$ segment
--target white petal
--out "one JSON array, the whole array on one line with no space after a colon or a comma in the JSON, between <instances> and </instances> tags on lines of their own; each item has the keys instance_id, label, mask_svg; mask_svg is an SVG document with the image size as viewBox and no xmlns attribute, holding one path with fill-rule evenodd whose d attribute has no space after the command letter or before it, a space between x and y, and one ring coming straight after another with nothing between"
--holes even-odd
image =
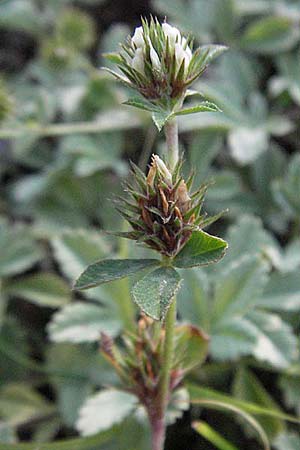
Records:
<instances>
[{"instance_id":1,"label":"white petal","mask_svg":"<svg viewBox=\"0 0 300 450\"><path fill-rule=\"evenodd\" d=\"M132 43L138 48L140 48L144 46L144 38L143 27L141 26L137 28L136 27L135 32L132 38Z\"/></svg>"},{"instance_id":2,"label":"white petal","mask_svg":"<svg viewBox=\"0 0 300 450\"><path fill-rule=\"evenodd\" d=\"M175 27L173 27L167 23L163 23L162 26L163 31L165 35L169 38L169 42L171 46L174 46L176 41L178 41L179 43L181 36L180 31Z\"/></svg>"},{"instance_id":3,"label":"white petal","mask_svg":"<svg viewBox=\"0 0 300 450\"><path fill-rule=\"evenodd\" d=\"M175 57L177 62L177 66L180 67L182 63L183 59L185 59L185 52L181 44L180 43L176 43L175 46Z\"/></svg>"},{"instance_id":4,"label":"white petal","mask_svg":"<svg viewBox=\"0 0 300 450\"><path fill-rule=\"evenodd\" d=\"M181 44L177 43L175 45L175 56L177 63L178 70L181 66L183 59L185 63L185 72L186 72L190 62L192 58L192 54L191 49L187 46L186 50Z\"/></svg>"},{"instance_id":5,"label":"white petal","mask_svg":"<svg viewBox=\"0 0 300 450\"><path fill-rule=\"evenodd\" d=\"M141 48L137 48L137 49L131 63L132 68L143 74L144 74L144 58L143 49Z\"/></svg>"},{"instance_id":6,"label":"white petal","mask_svg":"<svg viewBox=\"0 0 300 450\"><path fill-rule=\"evenodd\" d=\"M169 170L166 166L164 162L162 161L158 155L153 155L152 158L154 163L155 163L158 170L168 183L171 184L172 182L172 175Z\"/></svg>"},{"instance_id":7,"label":"white petal","mask_svg":"<svg viewBox=\"0 0 300 450\"><path fill-rule=\"evenodd\" d=\"M150 49L150 57L152 64L152 65L156 70L160 70L161 68L161 64L157 53L151 44Z\"/></svg>"}]
</instances>

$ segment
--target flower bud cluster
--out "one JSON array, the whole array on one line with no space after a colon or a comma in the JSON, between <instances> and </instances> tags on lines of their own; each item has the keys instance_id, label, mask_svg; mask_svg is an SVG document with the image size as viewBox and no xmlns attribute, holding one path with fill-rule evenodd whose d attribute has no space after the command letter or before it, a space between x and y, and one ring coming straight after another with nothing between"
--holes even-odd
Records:
<instances>
[{"instance_id":1,"label":"flower bud cluster","mask_svg":"<svg viewBox=\"0 0 300 450\"><path fill-rule=\"evenodd\" d=\"M202 186L194 193L189 192L192 183L193 175L185 182L180 173L183 161L180 160L172 172L157 155L153 155L151 164L147 177L134 164L132 174L133 184L127 184L127 190L131 196L131 200L120 198L118 202L119 206L118 210L132 226L133 230L127 233L117 233L125 237L138 241L166 256L171 257L176 256L190 238L193 231L212 222L211 218L207 220L200 212L207 186Z\"/></svg>"},{"instance_id":2,"label":"flower bud cluster","mask_svg":"<svg viewBox=\"0 0 300 450\"><path fill-rule=\"evenodd\" d=\"M163 361L161 357L162 349L164 345L165 333L163 328L160 333L155 333L153 320L143 314L137 323L137 330L133 333L127 333L122 335L122 346L117 345L115 341L109 336L103 333L101 335L101 340L100 349L102 354L109 363L113 366L119 377L125 390L137 396L141 404L143 404L150 415L158 410L155 406L160 394L159 389L159 383ZM170 377L170 389L171 393L180 387L185 372L184 367L178 367L178 363L176 367L172 367ZM179 346L178 350L181 350Z\"/></svg>"}]
</instances>

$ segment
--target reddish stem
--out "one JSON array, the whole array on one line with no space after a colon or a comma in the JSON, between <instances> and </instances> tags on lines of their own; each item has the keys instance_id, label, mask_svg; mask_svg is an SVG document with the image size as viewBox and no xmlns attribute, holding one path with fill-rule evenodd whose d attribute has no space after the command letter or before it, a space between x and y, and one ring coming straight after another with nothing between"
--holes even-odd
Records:
<instances>
[{"instance_id":1,"label":"reddish stem","mask_svg":"<svg viewBox=\"0 0 300 450\"><path fill-rule=\"evenodd\" d=\"M165 422L163 417L155 417L151 419L152 439L152 450L163 450L164 446L166 430Z\"/></svg>"}]
</instances>

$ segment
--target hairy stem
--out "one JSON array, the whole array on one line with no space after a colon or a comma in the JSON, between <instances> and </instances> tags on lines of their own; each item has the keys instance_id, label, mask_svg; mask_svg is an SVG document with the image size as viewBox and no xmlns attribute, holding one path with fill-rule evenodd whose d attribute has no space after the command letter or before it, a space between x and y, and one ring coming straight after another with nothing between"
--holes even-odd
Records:
<instances>
[{"instance_id":1,"label":"hairy stem","mask_svg":"<svg viewBox=\"0 0 300 450\"><path fill-rule=\"evenodd\" d=\"M170 377L174 352L174 335L177 311L176 306L176 299L175 297L168 311L165 322L165 338L163 352L162 364L157 402L155 413L151 415L150 419L152 431L152 450L163 450L164 446L166 431L166 413L171 394L170 387ZM165 124L165 130L166 140L168 155L168 160L170 169L173 170L177 163L179 158L178 126L176 117Z\"/></svg>"},{"instance_id":2,"label":"hairy stem","mask_svg":"<svg viewBox=\"0 0 300 450\"><path fill-rule=\"evenodd\" d=\"M167 315L165 325L165 339L163 351L162 365L160 382L156 406L155 410L150 413L150 421L152 432L152 450L163 450L166 433L166 412L170 397L170 374L172 365L174 350L174 334L176 318L176 298L174 298Z\"/></svg>"},{"instance_id":3,"label":"hairy stem","mask_svg":"<svg viewBox=\"0 0 300 450\"><path fill-rule=\"evenodd\" d=\"M165 131L167 147L169 164L171 170L173 170L177 163L179 158L179 153L178 130L178 126L177 119L175 116L175 118L169 121L165 124Z\"/></svg>"},{"instance_id":4,"label":"hairy stem","mask_svg":"<svg viewBox=\"0 0 300 450\"><path fill-rule=\"evenodd\" d=\"M176 298L174 298L172 303L167 314L165 325L165 339L163 355L163 363L161 375L160 392L160 399L162 407L162 411L163 415L165 415L170 395L170 374L172 365L174 349L174 334L176 319Z\"/></svg>"},{"instance_id":5,"label":"hairy stem","mask_svg":"<svg viewBox=\"0 0 300 450\"><path fill-rule=\"evenodd\" d=\"M151 421L152 437L152 450L163 450L164 447L165 435L166 428L164 419L160 417L156 417Z\"/></svg>"}]
</instances>

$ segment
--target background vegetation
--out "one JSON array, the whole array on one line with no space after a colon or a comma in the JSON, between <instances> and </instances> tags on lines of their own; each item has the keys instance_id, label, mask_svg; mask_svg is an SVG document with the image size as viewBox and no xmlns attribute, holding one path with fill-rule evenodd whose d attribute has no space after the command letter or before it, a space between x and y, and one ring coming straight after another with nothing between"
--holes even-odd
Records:
<instances>
[{"instance_id":1,"label":"background vegetation","mask_svg":"<svg viewBox=\"0 0 300 450\"><path fill-rule=\"evenodd\" d=\"M163 151L163 141L147 114L119 104L127 98L126 90L98 68L103 64L101 52L114 50L140 20L140 15L155 14L194 36L198 44L221 43L231 47L197 84L197 88L222 109L223 113L202 113L180 118L181 143L185 151L186 169L195 168L198 182L214 179L205 206L209 213L230 209L224 219L214 226L213 232L229 240L230 248L226 257L212 269L198 269L188 275L178 300L180 318L201 326L210 336L210 356L206 365L192 373L189 380L201 386L232 394L237 398L300 416L300 361L299 357L300 301L300 119L300 3L292 0L158 0L148 1L54 0L1 0L0 5L0 186L0 276L1 286L0 325L0 450L9 449L6 444L22 440L35 441L28 449L44 448L38 443L77 435L76 424L81 407L95 389L112 383L114 375L99 354L98 343L100 329L116 337L129 320L132 310L127 280L79 294L71 292L71 285L87 264L103 257L134 255L146 252L106 236L101 230L116 230L123 226L112 205L112 196L121 192L130 159L145 169L152 151ZM182 401L182 411L174 410L173 421L182 415L170 428L167 443L169 449L215 449L190 428L191 421L200 418L225 435L241 450L258 449L256 438L244 423L224 414L195 407L186 412ZM142 416L134 415L102 435L103 441L85 448L148 450L148 431ZM279 419L257 416L277 450L300 450L300 437L297 425L288 426ZM117 412L125 402L116 403ZM121 415L129 414L130 406ZM102 409L105 418L109 409Z\"/></svg>"}]
</instances>

